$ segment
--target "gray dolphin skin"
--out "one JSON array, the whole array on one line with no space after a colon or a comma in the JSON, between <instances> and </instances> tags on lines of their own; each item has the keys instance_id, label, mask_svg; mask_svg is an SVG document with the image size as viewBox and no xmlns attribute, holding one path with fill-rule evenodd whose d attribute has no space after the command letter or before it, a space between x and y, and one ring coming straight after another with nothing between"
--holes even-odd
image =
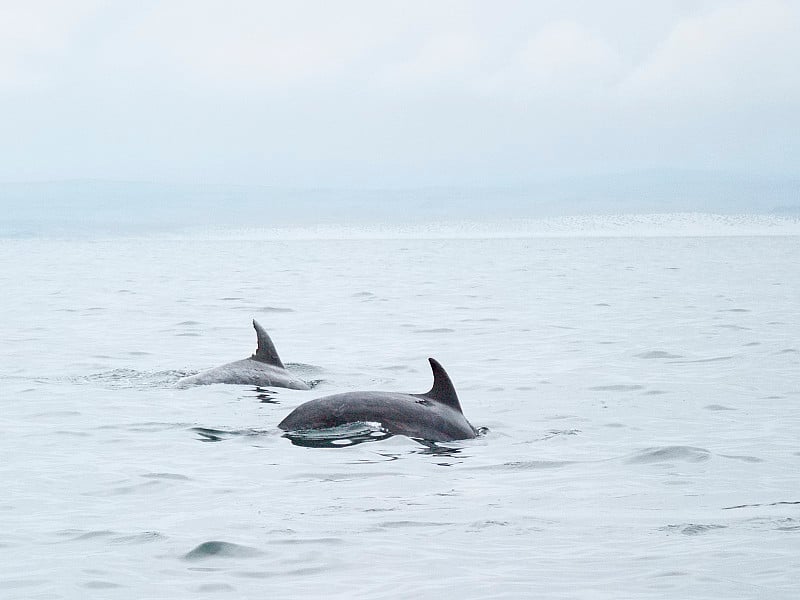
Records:
<instances>
[{"instance_id":1,"label":"gray dolphin skin","mask_svg":"<svg viewBox=\"0 0 800 600\"><path fill-rule=\"evenodd\" d=\"M253 325L257 333L258 345L257 350L251 357L223 365L179 380L176 385L180 387L187 387L195 385L205 385L218 383L251 385L267 387L280 387L298 390L307 390L311 389L308 384L288 372L278 355L274 345L268 334L258 322L253 319Z\"/></svg>"},{"instance_id":2,"label":"gray dolphin skin","mask_svg":"<svg viewBox=\"0 0 800 600\"><path fill-rule=\"evenodd\" d=\"M312 400L299 406L277 426L288 432L330 428L352 423L379 423L384 430L391 433L434 442L476 438L478 432L464 417L453 383L443 368L434 358L428 358L435 378L430 392L422 394L413 394L373 391L360 391L337 394Z\"/></svg>"}]
</instances>

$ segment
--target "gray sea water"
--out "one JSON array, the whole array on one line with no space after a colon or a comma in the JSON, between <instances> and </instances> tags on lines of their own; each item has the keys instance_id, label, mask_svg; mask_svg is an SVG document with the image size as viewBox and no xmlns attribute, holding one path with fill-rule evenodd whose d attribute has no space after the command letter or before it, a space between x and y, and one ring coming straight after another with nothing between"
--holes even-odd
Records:
<instances>
[{"instance_id":1,"label":"gray sea water","mask_svg":"<svg viewBox=\"0 0 800 600\"><path fill-rule=\"evenodd\" d=\"M0 597L5 598L580 598L796 598L800 593L800 236L716 237L588 237L576 236L525 239L261 240L231 239L0 239L0 474ZM454 380L467 418L489 432L477 440L429 446L402 437L335 448L302 447L285 438L275 425L299 403L323 395L357 388L423 392L431 385L427 356L438 358ZM247 356L255 349L254 317L269 330L285 364L316 387L306 392L221 385L176 390L178 377Z\"/></svg>"}]
</instances>

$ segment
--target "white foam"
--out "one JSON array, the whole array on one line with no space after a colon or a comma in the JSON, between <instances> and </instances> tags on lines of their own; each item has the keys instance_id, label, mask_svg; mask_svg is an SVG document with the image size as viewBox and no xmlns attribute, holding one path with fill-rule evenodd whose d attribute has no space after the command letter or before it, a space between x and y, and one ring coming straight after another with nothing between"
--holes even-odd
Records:
<instances>
[{"instance_id":1,"label":"white foam","mask_svg":"<svg viewBox=\"0 0 800 600\"><path fill-rule=\"evenodd\" d=\"M500 220L488 222L464 221L445 221L403 224L331 225L317 225L264 228L200 228L154 235L159 238L231 240L412 239L538 238L555 237L695 237L800 235L800 218L770 215L749 214L731 215L699 213L665 213L658 214L583 215L535 219Z\"/></svg>"}]
</instances>

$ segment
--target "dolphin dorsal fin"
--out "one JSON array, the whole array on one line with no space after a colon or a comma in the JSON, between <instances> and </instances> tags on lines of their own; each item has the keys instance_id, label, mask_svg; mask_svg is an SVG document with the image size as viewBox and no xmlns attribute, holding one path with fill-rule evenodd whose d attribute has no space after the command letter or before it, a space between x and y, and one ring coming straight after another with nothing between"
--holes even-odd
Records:
<instances>
[{"instance_id":1,"label":"dolphin dorsal fin","mask_svg":"<svg viewBox=\"0 0 800 600\"><path fill-rule=\"evenodd\" d=\"M272 341L264 328L254 319L253 324L257 334L258 346L256 352L250 357L254 360L283 368L285 368L278 354Z\"/></svg>"},{"instance_id":2,"label":"dolphin dorsal fin","mask_svg":"<svg viewBox=\"0 0 800 600\"><path fill-rule=\"evenodd\" d=\"M432 358L429 359L434 378L433 386L430 391L424 394L425 397L450 407L463 414L456 391L451 380L446 372L439 362Z\"/></svg>"}]
</instances>

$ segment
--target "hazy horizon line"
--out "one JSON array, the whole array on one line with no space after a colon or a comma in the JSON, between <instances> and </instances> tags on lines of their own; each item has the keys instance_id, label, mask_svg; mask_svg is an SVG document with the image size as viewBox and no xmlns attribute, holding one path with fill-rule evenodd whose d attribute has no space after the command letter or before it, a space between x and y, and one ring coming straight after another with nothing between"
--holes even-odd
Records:
<instances>
[{"instance_id":1,"label":"hazy horizon line","mask_svg":"<svg viewBox=\"0 0 800 600\"><path fill-rule=\"evenodd\" d=\"M517 179L507 178L485 183L468 180L450 183L436 182L422 182L410 184L400 184L389 182L368 182L348 184L336 183L319 183L311 185L261 182L243 182L216 180L211 181L158 178L144 178L140 179L104 177L81 177L34 179L0 179L1 185L106 184L221 187L262 188L303 191L322 190L345 191L349 190L370 191L393 190L428 190L464 189L485 190L524 188L528 186L571 181L612 179L630 177L643 177L664 178L684 176L702 176L723 179L727 178L741 180L775 180L800 183L800 174L796 173L752 170L711 169L680 167L652 167L620 170L539 173Z\"/></svg>"}]
</instances>

